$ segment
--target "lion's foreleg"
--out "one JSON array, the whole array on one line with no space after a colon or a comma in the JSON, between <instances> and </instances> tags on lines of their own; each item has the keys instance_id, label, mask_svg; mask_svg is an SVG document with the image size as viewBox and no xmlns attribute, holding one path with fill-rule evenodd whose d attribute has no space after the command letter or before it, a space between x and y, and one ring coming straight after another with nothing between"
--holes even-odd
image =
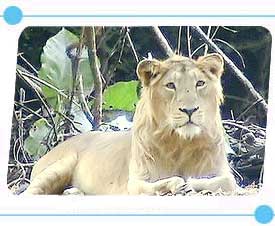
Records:
<instances>
[{"instance_id":1,"label":"lion's foreleg","mask_svg":"<svg viewBox=\"0 0 275 226\"><path fill-rule=\"evenodd\" d=\"M203 178L199 179L193 178L188 179L187 183L196 191L208 190L214 192L218 190L218 189L222 189L222 191L229 192L234 191L236 188L237 187L236 182L233 175L228 173L228 174L218 176L211 178Z\"/></svg>"},{"instance_id":2,"label":"lion's foreleg","mask_svg":"<svg viewBox=\"0 0 275 226\"><path fill-rule=\"evenodd\" d=\"M170 193L174 194L183 187L186 183L184 179L180 177L175 176L168 178L159 180L155 182L149 182L142 180L135 179L133 180L129 180L128 185L128 193L132 195L137 195L141 194L150 195L160 195L171 192Z\"/></svg>"},{"instance_id":3,"label":"lion's foreleg","mask_svg":"<svg viewBox=\"0 0 275 226\"><path fill-rule=\"evenodd\" d=\"M27 189L24 193L25 194L58 194L63 192L64 188L71 180L72 173L74 169L77 162L77 153L73 154L58 160L54 163L50 165L32 179L31 183Z\"/></svg>"}]
</instances>

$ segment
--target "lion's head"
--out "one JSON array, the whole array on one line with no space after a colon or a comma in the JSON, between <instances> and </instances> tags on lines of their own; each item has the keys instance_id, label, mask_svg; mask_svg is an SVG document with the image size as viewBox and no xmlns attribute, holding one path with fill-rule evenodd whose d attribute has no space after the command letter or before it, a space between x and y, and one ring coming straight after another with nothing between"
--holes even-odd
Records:
<instances>
[{"instance_id":1,"label":"lion's head","mask_svg":"<svg viewBox=\"0 0 275 226\"><path fill-rule=\"evenodd\" d=\"M218 54L210 54L194 60L186 57L176 55L164 61L159 61L155 59L145 59L138 64L137 71L138 76L143 86L143 91L140 105L146 106L136 110L148 112L139 112L138 114L146 115L151 118L151 122L157 124L158 128L174 133L185 139L191 139L212 127L217 127L216 121L220 119L219 106L223 100L222 88L220 80L224 66L223 58Z\"/></svg>"}]
</instances>

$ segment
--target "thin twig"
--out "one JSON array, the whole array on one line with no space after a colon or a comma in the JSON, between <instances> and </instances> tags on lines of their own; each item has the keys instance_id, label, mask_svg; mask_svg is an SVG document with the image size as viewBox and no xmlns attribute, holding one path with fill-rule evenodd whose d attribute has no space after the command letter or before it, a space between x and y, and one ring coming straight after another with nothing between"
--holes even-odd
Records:
<instances>
[{"instance_id":1,"label":"thin twig","mask_svg":"<svg viewBox=\"0 0 275 226\"><path fill-rule=\"evenodd\" d=\"M262 101L264 100L262 99L258 99L260 100L257 100L247 107L235 120L235 121L239 121L237 120L241 119L242 116L246 114L249 110Z\"/></svg>"},{"instance_id":2,"label":"thin twig","mask_svg":"<svg viewBox=\"0 0 275 226\"><path fill-rule=\"evenodd\" d=\"M82 28L80 37L78 43L74 43L70 45L66 48L66 53L69 58L70 58L71 62L72 81L72 85L69 102L68 106L66 108L66 112L65 114L67 118L73 117L72 116L72 114L73 102L75 98L75 94L78 88L77 85L78 85L79 73L79 65L84 45L84 28ZM64 124L65 130L64 128L64 133L71 133L71 128L72 124L67 119ZM75 53L71 53L73 49L77 49Z\"/></svg>"},{"instance_id":3,"label":"thin twig","mask_svg":"<svg viewBox=\"0 0 275 226\"><path fill-rule=\"evenodd\" d=\"M117 60L117 55L118 51L122 52L122 50L123 46L122 47L121 43L123 44L123 41L126 37L126 33L127 29L125 28L121 28L120 32L121 34L119 38L117 40L112 49L104 60L103 66L101 66L101 74L104 75L105 79L105 83L103 80L104 83L103 90L108 86L112 77L112 75L116 68L119 63L120 63L118 59ZM114 64L111 62L115 62ZM89 98L91 97L90 95Z\"/></svg>"},{"instance_id":4,"label":"thin twig","mask_svg":"<svg viewBox=\"0 0 275 226\"><path fill-rule=\"evenodd\" d=\"M243 68L247 67L245 65L245 64L244 60L242 56L239 51L232 46L232 45L225 41L221 39L216 38L212 40L215 42L217 41L222 43L226 45L236 53L239 57L242 63Z\"/></svg>"},{"instance_id":5,"label":"thin twig","mask_svg":"<svg viewBox=\"0 0 275 226\"><path fill-rule=\"evenodd\" d=\"M211 32L211 28L213 27L209 26L207 32L207 37L210 38ZM208 47L209 48L207 44L205 45L204 56L207 55L208 51Z\"/></svg>"},{"instance_id":6,"label":"thin twig","mask_svg":"<svg viewBox=\"0 0 275 226\"><path fill-rule=\"evenodd\" d=\"M121 59L123 54L126 41L127 35L127 31L123 37L121 48L119 55L118 62L119 63L121 63ZM127 26L125 29L128 30Z\"/></svg>"},{"instance_id":7,"label":"thin twig","mask_svg":"<svg viewBox=\"0 0 275 226\"><path fill-rule=\"evenodd\" d=\"M216 35L220 27L221 26L217 26L214 31L210 39L212 40Z\"/></svg>"},{"instance_id":8,"label":"thin twig","mask_svg":"<svg viewBox=\"0 0 275 226\"><path fill-rule=\"evenodd\" d=\"M187 26L187 30L186 34L187 38L186 36L187 42L188 57L191 58L192 57L191 48L191 41L190 30L190 26Z\"/></svg>"},{"instance_id":9,"label":"thin twig","mask_svg":"<svg viewBox=\"0 0 275 226\"><path fill-rule=\"evenodd\" d=\"M104 31L104 34L101 36L99 41L98 42L97 47L98 49L101 48L101 47L104 43L106 39L110 37L112 35L113 29L112 27L106 27Z\"/></svg>"},{"instance_id":10,"label":"thin twig","mask_svg":"<svg viewBox=\"0 0 275 226\"><path fill-rule=\"evenodd\" d=\"M233 110L230 110L231 119L235 121L235 118Z\"/></svg>"},{"instance_id":11,"label":"thin twig","mask_svg":"<svg viewBox=\"0 0 275 226\"><path fill-rule=\"evenodd\" d=\"M19 125L18 129L19 139L20 146L24 147L23 146L24 142L24 137L23 139L24 133L24 123L22 119L23 117L22 107L21 109L20 107L19 112L19 116L18 121ZM25 99L25 92L23 88L20 88L19 93L19 102L22 106Z\"/></svg>"},{"instance_id":12,"label":"thin twig","mask_svg":"<svg viewBox=\"0 0 275 226\"><path fill-rule=\"evenodd\" d=\"M14 103L15 105L20 107L21 108L22 108L32 114L36 116L41 119L41 118L45 118L44 117L40 115L36 112L22 104L20 102L14 101ZM50 124L48 122L47 123L50 127Z\"/></svg>"},{"instance_id":13,"label":"thin twig","mask_svg":"<svg viewBox=\"0 0 275 226\"><path fill-rule=\"evenodd\" d=\"M175 53L180 54L181 42L182 30L182 26L179 26L178 35L177 48L177 52Z\"/></svg>"},{"instance_id":14,"label":"thin twig","mask_svg":"<svg viewBox=\"0 0 275 226\"><path fill-rule=\"evenodd\" d=\"M17 163L19 161L17 157L17 152L16 148L17 148L19 142L19 138L17 138L14 143L13 148L13 158Z\"/></svg>"},{"instance_id":15,"label":"thin twig","mask_svg":"<svg viewBox=\"0 0 275 226\"><path fill-rule=\"evenodd\" d=\"M248 100L237 96L227 94L225 94L225 98L227 98L235 100L246 103L249 103L247 104L252 103Z\"/></svg>"},{"instance_id":16,"label":"thin twig","mask_svg":"<svg viewBox=\"0 0 275 226\"><path fill-rule=\"evenodd\" d=\"M78 123L76 122L75 122L70 118L68 117L64 114L62 112L56 111L57 114L61 115L64 119L69 121L74 129L75 130L80 133L82 132L74 125Z\"/></svg>"},{"instance_id":17,"label":"thin twig","mask_svg":"<svg viewBox=\"0 0 275 226\"><path fill-rule=\"evenodd\" d=\"M206 53L203 54L206 55L208 51L209 48L207 44L205 43L203 43L194 50L191 55L191 58L193 58L193 57L201 48L205 47L205 50L207 50ZM215 36L216 34L219 29L219 26L217 26L214 31L212 35L211 34L211 29L209 30L208 28L209 33L210 32L208 36L209 38L210 36L211 41Z\"/></svg>"},{"instance_id":18,"label":"thin twig","mask_svg":"<svg viewBox=\"0 0 275 226\"><path fill-rule=\"evenodd\" d=\"M29 83L30 83L32 87L34 87L41 93L42 93L42 89L40 85L38 85L36 81L32 81L34 80L29 78L30 77L25 76L24 75L25 74L31 74L31 73L21 66L19 65L18 64L16 70L16 74L20 79L22 76L26 77L25 78L28 82Z\"/></svg>"},{"instance_id":19,"label":"thin twig","mask_svg":"<svg viewBox=\"0 0 275 226\"><path fill-rule=\"evenodd\" d=\"M201 29L201 28L196 26L192 26L192 30L206 43L208 44L210 48L211 48L222 56L232 72L239 80L249 92L253 97L254 99L259 100L263 99L260 103L263 108L264 111L267 112L267 104L265 100L263 98L255 89L251 83L243 74L237 67L223 52L213 41L209 39Z\"/></svg>"},{"instance_id":20,"label":"thin twig","mask_svg":"<svg viewBox=\"0 0 275 226\"><path fill-rule=\"evenodd\" d=\"M30 162L28 163L21 163L19 164L23 167L31 167L35 165L35 162ZM14 163L16 164L12 163L10 163L9 162L8 167L14 167L18 166L18 162Z\"/></svg>"},{"instance_id":21,"label":"thin twig","mask_svg":"<svg viewBox=\"0 0 275 226\"><path fill-rule=\"evenodd\" d=\"M52 113L51 115L51 111L46 102L38 91L34 89L34 91L39 99L40 99L41 102L47 112L49 117L51 120L54 133L56 141L58 140L58 135L56 126Z\"/></svg>"},{"instance_id":22,"label":"thin twig","mask_svg":"<svg viewBox=\"0 0 275 226\"><path fill-rule=\"evenodd\" d=\"M49 117L50 117L52 124L55 137L56 141L58 138L58 137L56 125L53 117L51 113L51 111L48 106L48 105L41 95L39 91L34 87L26 80L22 76L22 80L26 82L26 84L28 84L34 91L36 95L41 102L47 112Z\"/></svg>"},{"instance_id":23,"label":"thin twig","mask_svg":"<svg viewBox=\"0 0 275 226\"><path fill-rule=\"evenodd\" d=\"M23 54L20 54L19 56L32 70L37 74L38 74L38 70L27 60L25 60L27 59L23 57Z\"/></svg>"},{"instance_id":24,"label":"thin twig","mask_svg":"<svg viewBox=\"0 0 275 226\"><path fill-rule=\"evenodd\" d=\"M33 89L34 87L27 78L28 78L35 81L36 82L54 90L55 91L61 96L67 99L70 97L53 85L49 83L44 80L30 74L22 71L22 70L17 68L16 71L18 73L16 73L20 78L24 78L28 83L29 84L30 84ZM78 103L74 101L74 104L79 107L80 107ZM39 87L38 85L37 87Z\"/></svg>"},{"instance_id":25,"label":"thin twig","mask_svg":"<svg viewBox=\"0 0 275 226\"><path fill-rule=\"evenodd\" d=\"M222 28L233 33L237 33L237 31L228 27L224 26L222 26Z\"/></svg>"},{"instance_id":26,"label":"thin twig","mask_svg":"<svg viewBox=\"0 0 275 226\"><path fill-rule=\"evenodd\" d=\"M156 39L164 51L169 57L173 55L174 53L168 42L160 30L159 27L152 27L152 31L154 32Z\"/></svg>"},{"instance_id":27,"label":"thin twig","mask_svg":"<svg viewBox=\"0 0 275 226\"><path fill-rule=\"evenodd\" d=\"M83 84L82 74L79 74L79 81L78 79L79 84L77 88L78 90L78 97L82 110L84 113L89 122L91 123L93 127L94 127L98 126L94 124L94 119L92 114L89 108L85 98Z\"/></svg>"},{"instance_id":28,"label":"thin twig","mask_svg":"<svg viewBox=\"0 0 275 226\"><path fill-rule=\"evenodd\" d=\"M16 140L13 147L13 158L16 163L21 169L23 173L23 178L27 177L26 176L26 172L23 166L21 165L25 163L21 163L19 159L19 154L20 150L23 150L21 145L20 142L20 137L17 139ZM17 146L18 143L19 145L18 150L16 150ZM22 176L21 174L20 178ZM22 152L23 154L23 151Z\"/></svg>"},{"instance_id":29,"label":"thin twig","mask_svg":"<svg viewBox=\"0 0 275 226\"><path fill-rule=\"evenodd\" d=\"M241 125L236 123L229 120L224 120L221 122L225 125L228 125L236 127L241 129L244 130L251 132L253 132L253 131L244 126Z\"/></svg>"},{"instance_id":30,"label":"thin twig","mask_svg":"<svg viewBox=\"0 0 275 226\"><path fill-rule=\"evenodd\" d=\"M191 57L191 58L201 49L205 46L207 45L204 43L199 46L192 52Z\"/></svg>"},{"instance_id":31,"label":"thin twig","mask_svg":"<svg viewBox=\"0 0 275 226\"><path fill-rule=\"evenodd\" d=\"M18 130L19 138L19 142L22 152L23 157L26 163L27 161L27 159L25 155L24 148L24 126L23 113L22 108L20 108L19 113L19 121L18 119L19 125ZM19 102L20 104L21 102L22 106L25 100L25 90L22 88L20 88L19 94L20 92ZM19 151L17 153L19 156Z\"/></svg>"}]
</instances>

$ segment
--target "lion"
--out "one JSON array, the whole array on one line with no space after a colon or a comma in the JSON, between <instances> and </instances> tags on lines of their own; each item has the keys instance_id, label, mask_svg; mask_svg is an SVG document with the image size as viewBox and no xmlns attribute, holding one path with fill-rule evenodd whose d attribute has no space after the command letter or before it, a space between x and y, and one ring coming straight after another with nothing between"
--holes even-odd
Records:
<instances>
[{"instance_id":1,"label":"lion","mask_svg":"<svg viewBox=\"0 0 275 226\"><path fill-rule=\"evenodd\" d=\"M35 165L32 171L30 184L24 194L61 194L66 186L70 185L77 188L85 194L90 195L113 195L122 194L137 195L141 194L150 195L176 194L187 189L198 191L204 190L215 191L219 189L228 192L234 191L237 186L226 157L226 141L219 108L223 101L223 92L221 84L221 77L223 73L224 63L223 59L218 53L212 53L194 60L180 55L175 55L163 61L155 59L144 59L137 66L137 74L142 86L141 97L136 107L133 122L133 127L131 131L108 132L92 131L75 136L58 145L41 158Z\"/></svg>"}]
</instances>

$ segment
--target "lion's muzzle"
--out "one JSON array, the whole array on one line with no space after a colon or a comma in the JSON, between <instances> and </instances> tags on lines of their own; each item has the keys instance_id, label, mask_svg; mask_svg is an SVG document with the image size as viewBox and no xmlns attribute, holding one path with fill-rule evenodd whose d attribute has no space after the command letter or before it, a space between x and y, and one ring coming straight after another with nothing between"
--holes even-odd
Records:
<instances>
[{"instance_id":1,"label":"lion's muzzle","mask_svg":"<svg viewBox=\"0 0 275 226\"><path fill-rule=\"evenodd\" d=\"M191 117L193 113L197 111L199 108L200 107L196 107L194 108L189 109L183 108L179 108L180 111L187 114L189 118L188 124L189 122L192 123Z\"/></svg>"}]
</instances>

